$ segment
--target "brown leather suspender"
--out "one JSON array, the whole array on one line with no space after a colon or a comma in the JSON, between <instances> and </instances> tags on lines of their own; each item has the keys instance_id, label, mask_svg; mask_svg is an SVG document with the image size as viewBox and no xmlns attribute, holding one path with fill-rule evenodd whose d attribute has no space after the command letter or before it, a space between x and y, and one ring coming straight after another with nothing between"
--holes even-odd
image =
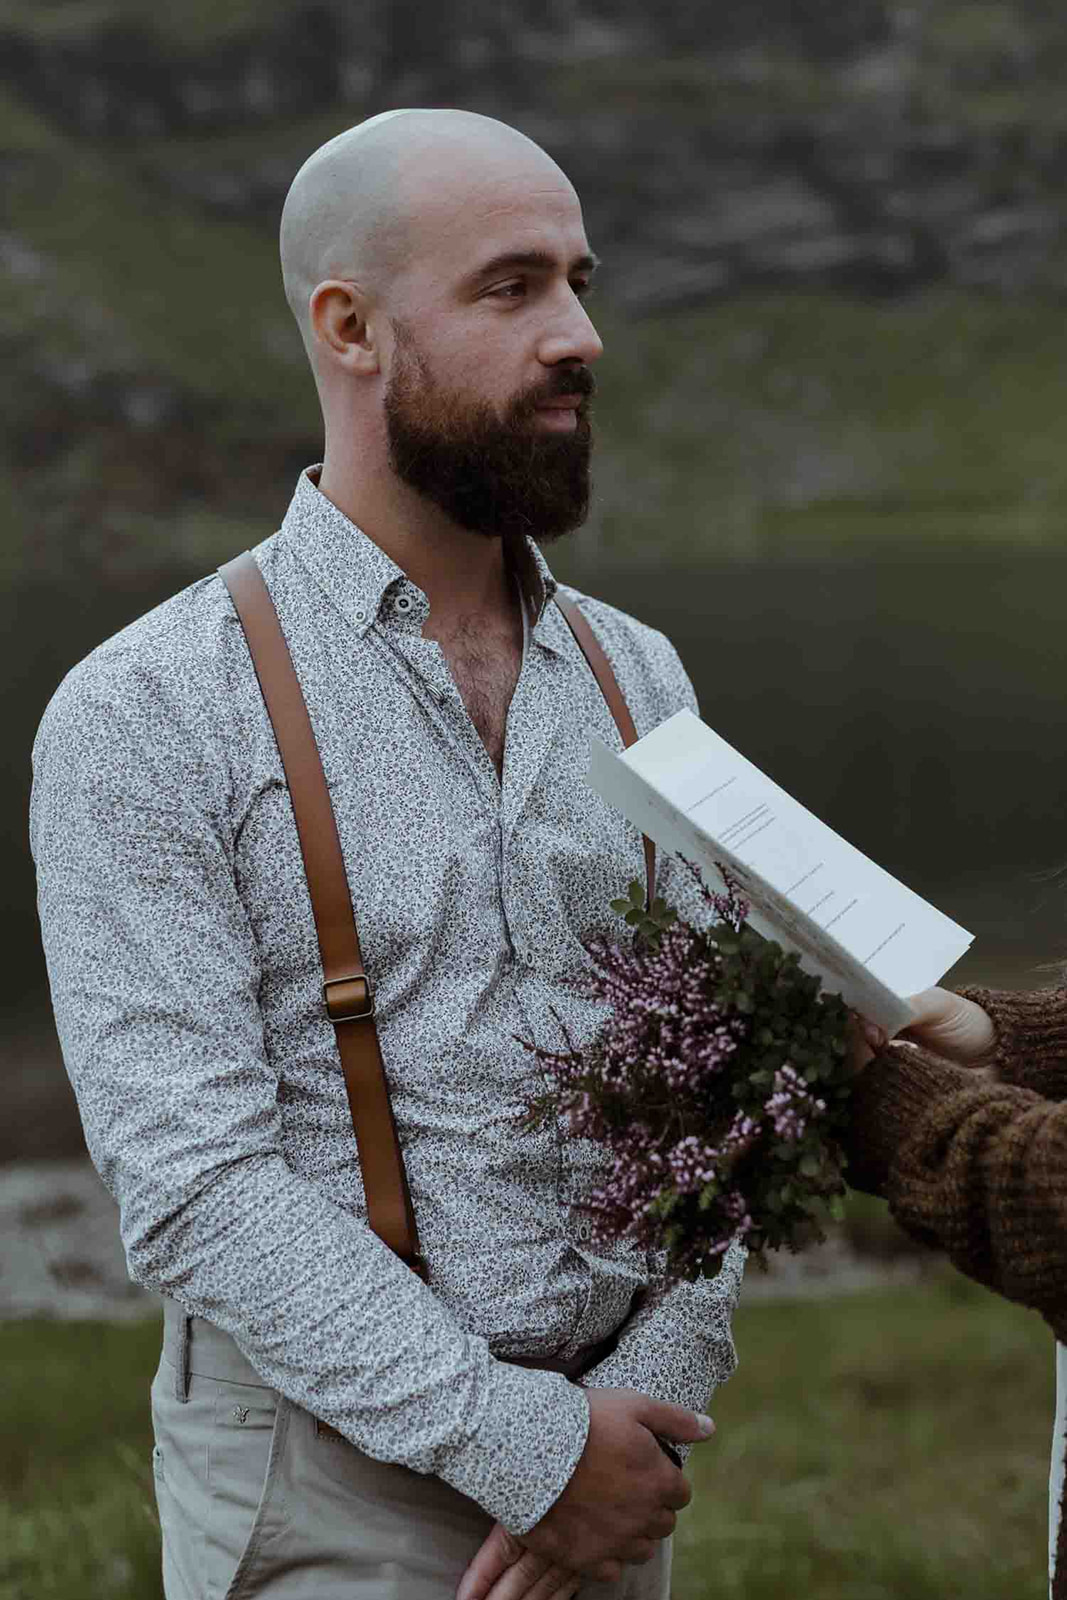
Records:
<instances>
[{"instance_id":1,"label":"brown leather suspender","mask_svg":"<svg viewBox=\"0 0 1067 1600\"><path fill-rule=\"evenodd\" d=\"M425 1279L427 1270L420 1251L415 1219L374 1021L374 1001L362 957L344 862L329 793L306 705L270 594L251 553L246 551L218 569L241 621L281 757L296 822L322 961L326 1012L334 1025L354 1129L371 1229L410 1267ZM574 605L557 595L556 600L599 685L626 747L636 740L636 731L613 672L587 621ZM648 904L654 898L655 846L644 838Z\"/></svg>"},{"instance_id":2,"label":"brown leather suspender","mask_svg":"<svg viewBox=\"0 0 1067 1600\"><path fill-rule=\"evenodd\" d=\"M274 731L288 786L301 847L322 962L326 1012L334 1026L356 1138L370 1226L374 1232L420 1276L426 1275L375 1026L373 998L363 962L335 818L306 705L269 591L250 552L245 552L219 569L240 619Z\"/></svg>"},{"instance_id":3,"label":"brown leather suspender","mask_svg":"<svg viewBox=\"0 0 1067 1600\"><path fill-rule=\"evenodd\" d=\"M612 668L590 625L577 607L556 592L555 601L567 622L593 673L618 729L625 749L637 741L636 729ZM655 895L655 845L647 836L643 836L646 871L646 906L650 911Z\"/></svg>"}]
</instances>

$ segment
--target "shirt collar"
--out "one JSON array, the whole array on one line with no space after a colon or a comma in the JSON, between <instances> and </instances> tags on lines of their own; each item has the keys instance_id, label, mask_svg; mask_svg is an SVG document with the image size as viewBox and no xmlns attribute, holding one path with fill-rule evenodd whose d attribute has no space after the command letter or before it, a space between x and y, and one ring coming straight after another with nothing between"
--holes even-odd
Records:
<instances>
[{"instance_id":1,"label":"shirt collar","mask_svg":"<svg viewBox=\"0 0 1067 1600\"><path fill-rule=\"evenodd\" d=\"M408 627L418 626L419 632L430 610L427 597L377 543L338 509L317 487L321 464L307 467L301 474L280 531L329 597L336 603L361 639L382 615ZM522 593L533 639L558 654L557 636L545 614L558 586L538 545L527 535L509 547L509 557Z\"/></svg>"}]
</instances>

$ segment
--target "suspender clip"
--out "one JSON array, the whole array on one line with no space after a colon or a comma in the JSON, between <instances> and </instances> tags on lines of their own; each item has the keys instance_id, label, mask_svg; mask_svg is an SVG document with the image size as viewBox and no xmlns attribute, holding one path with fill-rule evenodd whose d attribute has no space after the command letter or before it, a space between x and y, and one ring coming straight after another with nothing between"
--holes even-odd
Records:
<instances>
[{"instance_id":1,"label":"suspender clip","mask_svg":"<svg viewBox=\"0 0 1067 1600\"><path fill-rule=\"evenodd\" d=\"M375 1003L368 979L364 973L327 981L323 986L326 1009L330 1021L334 1024L351 1021L372 1019L375 1014Z\"/></svg>"}]
</instances>

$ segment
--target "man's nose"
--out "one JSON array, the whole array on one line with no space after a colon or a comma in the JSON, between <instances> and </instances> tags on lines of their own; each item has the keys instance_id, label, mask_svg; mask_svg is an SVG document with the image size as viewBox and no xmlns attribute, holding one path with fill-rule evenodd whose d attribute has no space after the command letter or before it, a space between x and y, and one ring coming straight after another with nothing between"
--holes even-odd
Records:
<instances>
[{"instance_id":1,"label":"man's nose","mask_svg":"<svg viewBox=\"0 0 1067 1600\"><path fill-rule=\"evenodd\" d=\"M603 345L592 322L580 301L571 292L568 304L561 307L559 313L545 330L538 352L541 361L545 366L555 365L566 360L575 360L590 364L598 359L603 352Z\"/></svg>"}]
</instances>

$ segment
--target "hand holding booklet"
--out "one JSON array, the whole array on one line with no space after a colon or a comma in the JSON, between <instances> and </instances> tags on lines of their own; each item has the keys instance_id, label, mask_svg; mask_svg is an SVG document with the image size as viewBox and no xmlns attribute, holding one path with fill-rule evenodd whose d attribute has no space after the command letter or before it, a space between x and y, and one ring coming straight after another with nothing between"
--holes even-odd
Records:
<instances>
[{"instance_id":1,"label":"hand holding booklet","mask_svg":"<svg viewBox=\"0 0 1067 1600\"><path fill-rule=\"evenodd\" d=\"M594 790L664 850L686 855L714 883L719 862L731 872L750 904L748 922L760 933L797 953L802 966L857 1012L896 1034L913 1016L907 997L935 984L970 946L973 936L863 855L784 791L690 711L682 709L620 754L593 739L588 781Z\"/></svg>"}]
</instances>

